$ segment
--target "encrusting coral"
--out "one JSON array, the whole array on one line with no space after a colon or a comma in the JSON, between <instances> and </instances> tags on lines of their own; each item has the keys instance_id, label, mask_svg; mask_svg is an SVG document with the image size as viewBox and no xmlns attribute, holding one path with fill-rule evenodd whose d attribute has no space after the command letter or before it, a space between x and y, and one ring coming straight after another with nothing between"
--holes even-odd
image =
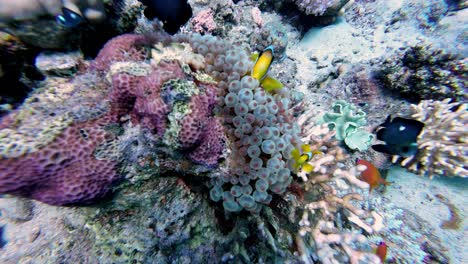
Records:
<instances>
[{"instance_id":1,"label":"encrusting coral","mask_svg":"<svg viewBox=\"0 0 468 264\"><path fill-rule=\"evenodd\" d=\"M431 177L435 175L468 177L468 170L466 167L468 163L468 146L467 142L468 134L468 112L467 114L468 103L450 102L452 99L446 99L442 101L426 100L421 101L418 105L411 105L412 115L410 117L422 122L426 125L417 139L418 151L415 155L406 158L395 156L392 158L394 163L398 162L411 171L421 175L427 175Z\"/></svg>"}]
</instances>

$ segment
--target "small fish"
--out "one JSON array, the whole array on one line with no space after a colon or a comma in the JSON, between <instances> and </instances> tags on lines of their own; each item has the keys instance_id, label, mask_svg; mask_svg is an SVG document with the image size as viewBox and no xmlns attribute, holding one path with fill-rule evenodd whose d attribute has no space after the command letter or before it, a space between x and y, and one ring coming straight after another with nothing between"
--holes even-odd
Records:
<instances>
[{"instance_id":1,"label":"small fish","mask_svg":"<svg viewBox=\"0 0 468 264\"><path fill-rule=\"evenodd\" d=\"M270 76L266 76L260 83L261 87L266 91L270 93L271 93L284 87L282 83L276 79Z\"/></svg>"},{"instance_id":2,"label":"small fish","mask_svg":"<svg viewBox=\"0 0 468 264\"><path fill-rule=\"evenodd\" d=\"M183 25L191 18L193 14L192 9L187 0L138 0L146 6L144 13L145 17L151 20L156 18L162 22L164 30L170 34L175 34L180 28Z\"/></svg>"},{"instance_id":3,"label":"small fish","mask_svg":"<svg viewBox=\"0 0 468 264\"><path fill-rule=\"evenodd\" d=\"M256 61L252 70L251 76L259 81L263 80L266 77L270 67L274 59L274 50L273 46L269 46L261 53L260 53Z\"/></svg>"},{"instance_id":4,"label":"small fish","mask_svg":"<svg viewBox=\"0 0 468 264\"><path fill-rule=\"evenodd\" d=\"M361 173L361 177L360 179L368 183L370 187L369 188L369 193L375 188L382 184L387 185L391 183L386 181L382 178L380 173L378 169L371 163L365 160L363 160L357 159L357 164L359 165L363 165L367 167L366 170L362 171Z\"/></svg>"},{"instance_id":5,"label":"small fish","mask_svg":"<svg viewBox=\"0 0 468 264\"><path fill-rule=\"evenodd\" d=\"M387 246L385 242L383 241L381 242L380 242L376 249L376 250L375 254L379 257L382 263L384 263L386 259L387 251Z\"/></svg>"},{"instance_id":6,"label":"small fish","mask_svg":"<svg viewBox=\"0 0 468 264\"><path fill-rule=\"evenodd\" d=\"M379 144L371 146L373 149L379 152L407 157L413 155L417 152L417 138L424 127L424 123L416 120L398 117L393 118L389 115L384 123L383 123L377 127L377 139L385 142L387 144Z\"/></svg>"},{"instance_id":7,"label":"small fish","mask_svg":"<svg viewBox=\"0 0 468 264\"><path fill-rule=\"evenodd\" d=\"M56 18L57 23L65 27L71 28L79 25L85 21L85 20L80 14L65 7L62 7L62 14L57 15Z\"/></svg>"},{"instance_id":8,"label":"small fish","mask_svg":"<svg viewBox=\"0 0 468 264\"><path fill-rule=\"evenodd\" d=\"M274 78L268 75L269 70L272 63L274 59L274 50L273 46L268 46L261 54L255 53L251 55L251 59L255 62L251 72L251 76L256 79L260 82L260 86L264 88L268 92L272 92L279 89L283 88L283 84Z\"/></svg>"},{"instance_id":9,"label":"small fish","mask_svg":"<svg viewBox=\"0 0 468 264\"><path fill-rule=\"evenodd\" d=\"M293 149L291 152L292 157L294 161L293 168L297 171L301 170L306 173L309 173L313 171L314 167L309 163L307 162L312 159L313 155L320 154L322 154L322 152L317 150L313 151L311 149L310 145L306 144L303 144L300 151L298 148Z\"/></svg>"}]
</instances>

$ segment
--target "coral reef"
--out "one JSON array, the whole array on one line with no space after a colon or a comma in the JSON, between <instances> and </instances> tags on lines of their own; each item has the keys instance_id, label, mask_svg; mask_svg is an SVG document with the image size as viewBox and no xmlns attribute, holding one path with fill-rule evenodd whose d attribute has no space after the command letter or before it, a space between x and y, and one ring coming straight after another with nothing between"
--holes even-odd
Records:
<instances>
[{"instance_id":1,"label":"coral reef","mask_svg":"<svg viewBox=\"0 0 468 264\"><path fill-rule=\"evenodd\" d=\"M51 204L87 203L105 195L118 178L115 157L104 157L105 150L95 156L95 150L102 149L102 144L115 139L115 135L106 131L108 127L119 122L123 117L129 115L133 123L140 124L160 138L173 139L165 142L175 150L184 151L195 161L210 166L216 165L224 146L224 135L219 122L213 118L211 113L215 103L216 87L212 84L193 79L191 75L185 73L179 62L162 60L154 66L140 61L145 58L142 43L153 43L153 39L135 35L124 35L110 41L103 49L91 65L90 70L98 69L101 73L97 75L88 72L77 76L71 82L68 95L84 93L93 87L92 80L86 78L93 77L96 85L102 85L104 90L88 94L84 105L71 103L81 97L72 97L71 102L54 102L46 108L35 109L33 105L41 105L32 99L31 103L4 118L0 126L2 159L0 161L0 186L1 192L33 198ZM86 108L95 99L109 104L101 110L96 108L86 114ZM43 131L36 129L38 119L42 123ZM49 121L50 125L44 127L44 121ZM172 137L165 134L168 130ZM66 108L63 104L73 107ZM170 116L178 117L171 120ZM101 104L95 101L95 106ZM27 159L27 165L22 164Z\"/></svg>"},{"instance_id":2,"label":"coral reef","mask_svg":"<svg viewBox=\"0 0 468 264\"><path fill-rule=\"evenodd\" d=\"M65 117L70 116L68 123L59 118L63 115L53 114L61 126L52 126L52 132L41 132L47 140L41 141L34 137L31 144L25 145L28 140L20 137L29 134L29 130L12 138L12 127L18 119L27 125L29 115L23 110L13 113L2 122L2 150L4 157L1 161L2 167L9 167L13 170L4 170L0 182L4 192L35 198L51 204L62 204L87 202L105 194L117 178L115 170L115 155L106 158L106 153L114 153L112 142L116 136L106 132L105 128L129 117L132 123L147 129L175 153L183 152L195 162L210 167L216 166L229 139L230 153L227 163L228 171L221 176L217 176L212 179L211 197L217 202L223 195L226 211L238 211L243 208L253 211L261 210L260 203L268 204L272 197L269 192L280 194L284 192L292 180L290 170L286 166L293 144L298 142L298 127L294 124L290 115L288 93L268 94L260 87L258 81L249 76L244 76L253 64L246 52L212 36L180 35L175 37L173 41L189 43L193 51L185 46L169 45L167 35L160 38L167 46L155 45L155 51L150 52L147 47L156 43L155 37L127 34L109 41L91 64L90 71L97 70L99 74L94 76L109 92L100 94L102 100L108 103L101 115L92 114L88 117L82 115L63 113ZM72 192L64 187L48 186L48 191L60 196L47 195L41 196L42 187L55 178L66 186L76 178L88 179L78 188L71 187ZM109 162L99 176L88 171L72 173L68 172L83 162L88 163L91 170L93 164ZM16 184L10 179L15 170L23 171L32 178L34 172L41 171L45 176L25 182L15 178ZM71 88L75 92L89 88L87 83L82 83L85 77L78 74ZM79 146L71 152L62 147L75 140L82 140L84 151L80 152ZM12 165L21 163L25 159L31 160L29 166L20 168ZM203 77L197 69L203 69L211 78ZM200 66L200 56L205 58L206 65ZM213 117L214 110L222 119ZM101 181L98 177L107 177L108 181ZM39 193L30 192L28 188L34 188ZM90 186L99 181L99 188ZM59 195L70 196L69 201ZM75 197L74 191L84 196ZM150 54L155 56L148 64ZM68 163L60 163L63 157ZM49 146L54 146L54 151L49 150Z\"/></svg>"},{"instance_id":3,"label":"coral reef","mask_svg":"<svg viewBox=\"0 0 468 264\"><path fill-rule=\"evenodd\" d=\"M418 151L415 155L405 158L395 156L392 158L393 162L398 162L411 171L421 175L425 175L432 177L436 175L449 176L468 177L468 170L466 167L468 163L468 144L466 140L468 136L467 126L468 122L467 103L450 102L452 99L446 99L442 101L424 100L417 105L411 105L412 113L411 117L424 123L425 127L417 139Z\"/></svg>"},{"instance_id":4,"label":"coral reef","mask_svg":"<svg viewBox=\"0 0 468 264\"><path fill-rule=\"evenodd\" d=\"M261 204L269 204L272 198L270 193L283 194L292 180L290 169L285 166L287 162L294 143L298 143L298 127L294 124L289 111L290 98L287 93L274 95L267 93L259 86L259 82L251 76L245 75L250 69L252 64L247 53L243 50L225 41L209 36L194 35L186 39L195 51L205 56L207 64L205 71L218 81L218 93L219 99L216 111L222 115L231 153L227 159L227 172L212 175L212 188L209 196L215 201L223 200L224 207L227 211L236 212L244 209L257 212L261 210Z\"/></svg>"},{"instance_id":5,"label":"coral reef","mask_svg":"<svg viewBox=\"0 0 468 264\"><path fill-rule=\"evenodd\" d=\"M410 47L398 52L393 56L385 60L382 65L382 69L377 73L377 77L381 80L386 88L397 91L404 97L408 98L414 101L434 99L432 100L441 100L445 98L453 98L460 101L467 100L468 70L468 63L467 59L460 58L442 49L438 49L427 45L420 45Z\"/></svg>"},{"instance_id":6,"label":"coral reef","mask_svg":"<svg viewBox=\"0 0 468 264\"><path fill-rule=\"evenodd\" d=\"M296 0L295 3L299 9L307 15L324 16L324 15L329 16L337 15L338 11L350 0Z\"/></svg>"},{"instance_id":7,"label":"coral reef","mask_svg":"<svg viewBox=\"0 0 468 264\"><path fill-rule=\"evenodd\" d=\"M281 60L285 57L285 54L288 43L287 29L283 24L278 21L272 21L267 23L260 28L257 33L251 35L250 43L259 51L262 51L269 46L273 46L275 54L275 58Z\"/></svg>"},{"instance_id":8,"label":"coral reef","mask_svg":"<svg viewBox=\"0 0 468 264\"><path fill-rule=\"evenodd\" d=\"M308 175L304 173L299 174L305 183L305 191L310 195L315 194L313 199L304 201L304 210L300 222L300 229L296 241L301 259L305 263L315 263L314 260L319 260L323 263L380 263L379 258L370 250L367 235L376 235L383 227L383 217L376 212L363 209L361 204L364 199L359 191L368 187L368 183L358 180L357 175L364 169L359 166L345 169L343 163L349 158L339 146L337 141L331 140L334 133L329 131L326 125L316 126L308 121L316 114L310 110L299 117L298 122L303 128L304 142L309 142L312 149L321 149L326 154L314 156L310 162L314 168L313 172ZM349 225L355 228L343 228Z\"/></svg>"},{"instance_id":9,"label":"coral reef","mask_svg":"<svg viewBox=\"0 0 468 264\"><path fill-rule=\"evenodd\" d=\"M201 11L194 16L191 20L192 26L192 30L199 33L209 33L213 31L217 26L215 22L213 17L214 13L212 9L207 9Z\"/></svg>"},{"instance_id":10,"label":"coral reef","mask_svg":"<svg viewBox=\"0 0 468 264\"><path fill-rule=\"evenodd\" d=\"M446 17L459 24L458 42L446 41L456 53L464 52L463 13L446 9L462 3L432 0L384 1L313 0L259 1L189 0L196 16L175 36L156 33L159 29L143 16L143 7L138 0L104 1L107 27L85 21L74 29L61 28L50 16L11 24L30 44L57 49L91 46L102 48L100 43L80 36L89 32L105 35L132 31L137 16L140 35L126 34L110 40L93 61L94 53L73 54L70 58L38 49L36 65L45 76L44 81L26 80L33 90L23 104L0 120L0 263L301 263L381 263L374 250L383 240L388 246L387 263L456 262L465 258L463 239L465 208L462 197L466 174L466 117L465 88L466 62L461 57L440 55L437 49L409 55L420 40L435 39L432 31L444 31L447 24L439 23ZM434 179L415 177L398 165L381 174L393 184L370 193L368 184L357 177L367 167L355 164L355 158L370 160L378 169L389 158L373 151L365 151L373 138L369 127L379 124L390 114L405 116L410 104L380 91L381 80L374 78L375 69L403 63L397 54L407 54L402 76L391 80L403 86L409 83L403 73L420 76L445 66L436 81L460 90L458 102L425 102L413 108L413 117L431 123L418 139L419 151L406 165L428 176L443 171L447 177L457 173L462 177ZM272 44L276 56L268 74L286 85L281 91L266 92L251 74L253 50L261 51ZM294 168L291 149L301 149L300 158L313 169ZM21 42L7 35L1 47L22 49ZM319 126L315 123L327 110L328 124ZM62 205L95 203L91 206L55 207L44 203ZM9 70L5 58L0 67L0 76ZM354 15L337 17L343 10ZM304 151L303 144L310 144L312 151ZM2 83L2 89L17 87ZM112 199L101 199L112 191ZM311 33L302 34L312 24ZM112 10L116 5L124 14ZM353 10L341 7L353 4Z\"/></svg>"}]
</instances>

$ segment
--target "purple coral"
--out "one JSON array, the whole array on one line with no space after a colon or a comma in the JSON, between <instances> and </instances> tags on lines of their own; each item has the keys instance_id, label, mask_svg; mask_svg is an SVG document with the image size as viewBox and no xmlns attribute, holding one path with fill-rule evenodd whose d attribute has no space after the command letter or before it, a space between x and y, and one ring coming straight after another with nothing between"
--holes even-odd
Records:
<instances>
[{"instance_id":1,"label":"purple coral","mask_svg":"<svg viewBox=\"0 0 468 264\"><path fill-rule=\"evenodd\" d=\"M74 123L68 127L48 145L19 157L12 158L0 157L0 192L31 198L53 205L61 205L89 203L106 195L115 181L119 179L116 169L117 162L110 159L95 158L95 152L99 146L109 140L110 134L106 132L105 126L119 122L123 116L130 115L131 121L141 125L162 138L168 126L168 114L174 110L172 105L161 96L161 90L165 83L174 80L192 81L192 77L184 73L179 63L173 60L172 62L161 62L152 68L147 76L136 76L124 71L115 73L111 77L112 86L109 91L110 110L102 116L92 120ZM194 81L198 94L191 96L187 104L191 111L184 118L185 123L177 139L184 151L189 151L188 156L195 162L209 166L216 165L224 148L224 132L220 121L213 116L212 111L216 98L217 86ZM91 68L102 71L102 78L114 62L136 61L145 59L144 46L151 43L149 37L128 34L115 38L106 44L93 63ZM11 127L12 121L5 117L0 124L0 129Z\"/></svg>"},{"instance_id":2,"label":"purple coral","mask_svg":"<svg viewBox=\"0 0 468 264\"><path fill-rule=\"evenodd\" d=\"M218 160L221 156L221 154L225 148L225 142L224 129L218 118L210 118L204 128L202 133L201 144L194 150L189 154L190 158L196 162L208 166L214 166L218 164Z\"/></svg>"},{"instance_id":3,"label":"purple coral","mask_svg":"<svg viewBox=\"0 0 468 264\"><path fill-rule=\"evenodd\" d=\"M190 108L193 109L191 113L185 116L183 121L181 130L179 136L179 141L183 148L190 148L200 143L204 136L203 134L206 133L203 129L208 123L208 119L211 114L212 109L216 101L216 87L213 85L207 85L200 83L197 85L204 90L204 93L192 97L190 103Z\"/></svg>"},{"instance_id":4,"label":"purple coral","mask_svg":"<svg viewBox=\"0 0 468 264\"><path fill-rule=\"evenodd\" d=\"M111 160L98 160L94 158L93 153L97 145L102 142L109 136L104 130L104 126L113 121L111 115L95 120L76 124L69 127L52 143L36 152L27 154L17 158L0 158L0 193L7 193L35 199L53 205L66 205L76 203L86 203L102 197L108 192L112 184L118 177L115 169L116 163Z\"/></svg>"},{"instance_id":5,"label":"purple coral","mask_svg":"<svg viewBox=\"0 0 468 264\"><path fill-rule=\"evenodd\" d=\"M132 117L132 121L143 124L143 126L148 128L160 136L164 134L167 121L166 119L169 109L161 97L160 93L161 87L164 83L172 79L185 78L181 68L176 62L166 62L158 64L158 68L145 77L140 77L124 73L116 74L112 76L113 88L111 95L112 107L115 109L114 112L118 112L122 115L130 112Z\"/></svg>"},{"instance_id":6,"label":"purple coral","mask_svg":"<svg viewBox=\"0 0 468 264\"><path fill-rule=\"evenodd\" d=\"M161 42L168 40L168 36L164 35L153 35L123 34L108 41L101 50L92 64L92 68L102 71L108 70L110 65L115 62L132 61L144 61L148 56L148 51L147 46L149 46L157 40Z\"/></svg>"}]
</instances>

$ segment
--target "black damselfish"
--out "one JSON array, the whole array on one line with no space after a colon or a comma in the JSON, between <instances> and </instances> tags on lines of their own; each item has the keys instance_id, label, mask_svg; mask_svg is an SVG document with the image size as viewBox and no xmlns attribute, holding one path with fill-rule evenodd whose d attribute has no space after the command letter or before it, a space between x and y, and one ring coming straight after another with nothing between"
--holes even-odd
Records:
<instances>
[{"instance_id":1,"label":"black damselfish","mask_svg":"<svg viewBox=\"0 0 468 264\"><path fill-rule=\"evenodd\" d=\"M186 0L138 0L146 6L144 13L147 18L151 20L155 18L159 20L163 23L163 27L165 31L171 34L175 34L180 28L183 25L192 17L192 9Z\"/></svg>"},{"instance_id":2,"label":"black damselfish","mask_svg":"<svg viewBox=\"0 0 468 264\"><path fill-rule=\"evenodd\" d=\"M372 148L377 151L384 153L403 156L405 157L413 155L417 152L417 138L424 127L424 123L416 120L398 117L393 118L389 115L384 123L383 123L377 127L377 139L385 142L387 144L381 144L373 145Z\"/></svg>"}]
</instances>

